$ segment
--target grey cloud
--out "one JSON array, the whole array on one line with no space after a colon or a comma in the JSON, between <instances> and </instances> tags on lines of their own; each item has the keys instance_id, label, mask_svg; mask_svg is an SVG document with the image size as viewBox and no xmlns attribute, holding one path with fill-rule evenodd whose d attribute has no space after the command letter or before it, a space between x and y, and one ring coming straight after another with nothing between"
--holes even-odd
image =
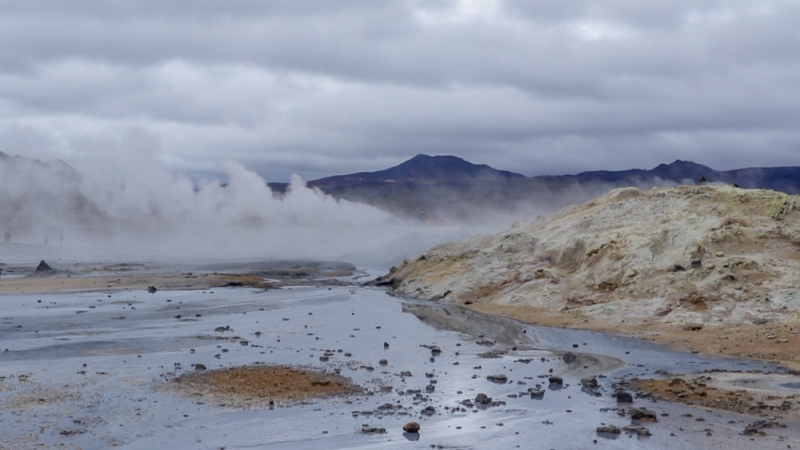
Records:
<instances>
[{"instance_id":1,"label":"grey cloud","mask_svg":"<svg viewBox=\"0 0 800 450\"><path fill-rule=\"evenodd\" d=\"M60 2L35 0L0 6L0 111L0 151L60 156L79 165L137 128L158 137L157 158L176 171L207 174L223 159L237 159L271 179L284 181L292 171L311 179L337 173L384 168L419 153L446 153L528 174L570 172L600 168L649 167L681 157L725 169L733 165L790 165L800 156L800 137L795 132L800 111L800 54L795 19L800 16L800 5L785 1L683 0L664 2L507 1L459 13L453 1L229 1Z\"/></svg>"}]
</instances>

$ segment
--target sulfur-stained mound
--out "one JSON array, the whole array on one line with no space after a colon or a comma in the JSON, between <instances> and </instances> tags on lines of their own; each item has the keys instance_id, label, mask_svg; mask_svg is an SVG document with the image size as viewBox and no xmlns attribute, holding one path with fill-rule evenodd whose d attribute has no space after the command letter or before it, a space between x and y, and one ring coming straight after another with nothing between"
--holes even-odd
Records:
<instances>
[{"instance_id":1,"label":"sulfur-stained mound","mask_svg":"<svg viewBox=\"0 0 800 450\"><path fill-rule=\"evenodd\" d=\"M244 366L203 372L188 373L173 379L167 388L189 396L202 398L206 401L236 407L263 407L274 404L283 405L301 403L317 399L356 393L362 390L348 379L338 374L288 366Z\"/></svg>"},{"instance_id":2,"label":"sulfur-stained mound","mask_svg":"<svg viewBox=\"0 0 800 450\"><path fill-rule=\"evenodd\" d=\"M543 315L559 316L551 324L613 330L609 323L628 330L640 325L660 331L655 325L684 330L707 330L733 324L800 324L800 197L767 190L747 190L729 186L704 185L640 190L633 188L617 189L593 201L514 226L506 232L492 236L477 236L465 241L436 246L415 260L408 260L377 281L400 295L467 305L475 309L536 321ZM773 343L791 341L796 337L775 327Z\"/></svg>"}]
</instances>

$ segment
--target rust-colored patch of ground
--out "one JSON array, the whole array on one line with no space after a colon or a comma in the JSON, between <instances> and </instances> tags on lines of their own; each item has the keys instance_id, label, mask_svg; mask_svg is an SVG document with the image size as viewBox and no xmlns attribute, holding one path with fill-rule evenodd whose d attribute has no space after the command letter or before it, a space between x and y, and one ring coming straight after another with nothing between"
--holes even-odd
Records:
<instances>
[{"instance_id":1,"label":"rust-colored patch of ground","mask_svg":"<svg viewBox=\"0 0 800 450\"><path fill-rule=\"evenodd\" d=\"M666 379L646 379L633 381L630 387L642 395L704 408L710 408L743 414L797 420L800 416L800 406L797 399L797 395L790 392L770 389L759 389L739 388L729 383L732 377L748 375L735 372L724 372L719 374L674 377Z\"/></svg>"},{"instance_id":2,"label":"rust-colored patch of ground","mask_svg":"<svg viewBox=\"0 0 800 450\"><path fill-rule=\"evenodd\" d=\"M311 370L288 366L246 366L195 373L185 374L173 380L170 387L185 395L195 396L227 406L244 407L255 407L271 405L282 405L306 402L310 400L361 392L361 388L352 383L349 379L335 373Z\"/></svg>"}]
</instances>

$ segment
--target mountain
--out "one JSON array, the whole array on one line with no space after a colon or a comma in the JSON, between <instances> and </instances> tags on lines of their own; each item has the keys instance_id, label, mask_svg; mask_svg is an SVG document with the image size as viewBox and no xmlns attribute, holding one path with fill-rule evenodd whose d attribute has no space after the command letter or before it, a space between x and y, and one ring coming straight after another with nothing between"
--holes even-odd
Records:
<instances>
[{"instance_id":1,"label":"mountain","mask_svg":"<svg viewBox=\"0 0 800 450\"><path fill-rule=\"evenodd\" d=\"M567 205L582 203L616 188L631 187L646 189L657 186L672 186L682 184L697 184L702 178L711 183L733 184L743 188L764 188L792 194L800 193L800 167L750 168L727 171L718 171L707 166L688 161L677 160L669 164L661 164L652 169L635 169L616 171L589 171L571 175L526 177L519 174L495 169L485 165L476 165L457 157L419 155L399 165L385 170L328 177L308 182L309 186L317 187L334 197L373 205L408 220L432 224L507 222L557 210ZM285 192L286 184L269 183L275 193Z\"/></svg>"},{"instance_id":2,"label":"mountain","mask_svg":"<svg viewBox=\"0 0 800 450\"><path fill-rule=\"evenodd\" d=\"M329 177L311 181L307 185L321 188L366 183L406 183L410 182L425 183L462 180L496 180L508 178L524 178L523 175L507 171L497 170L487 165L476 165L454 156L431 156L420 154L409 160L389 169L373 172L362 172L353 174Z\"/></svg>"}]
</instances>

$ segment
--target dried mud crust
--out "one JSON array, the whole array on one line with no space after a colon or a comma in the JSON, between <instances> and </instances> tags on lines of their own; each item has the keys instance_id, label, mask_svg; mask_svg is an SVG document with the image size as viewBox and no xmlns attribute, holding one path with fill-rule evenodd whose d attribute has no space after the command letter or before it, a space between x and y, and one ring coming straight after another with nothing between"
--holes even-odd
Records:
<instances>
[{"instance_id":1,"label":"dried mud crust","mask_svg":"<svg viewBox=\"0 0 800 450\"><path fill-rule=\"evenodd\" d=\"M710 408L743 414L797 421L800 417L800 401L796 392L771 388L768 386L782 382L796 383L800 378L794 375L733 372L716 372L696 375L689 375L670 377L663 379L645 379L632 381L629 386L642 397L681 403L702 408ZM742 387L741 384L753 384L761 387Z\"/></svg>"},{"instance_id":2,"label":"dried mud crust","mask_svg":"<svg viewBox=\"0 0 800 450\"><path fill-rule=\"evenodd\" d=\"M800 371L800 320L792 326L786 323L740 324L734 326L708 326L694 329L681 324L667 324L646 320L631 320L623 321L588 315L579 310L558 311L522 306L512 306L475 303L464 307L481 313L511 318L519 321L538 325L598 331L623 336L650 340L677 351L696 352L707 355L759 360L782 365Z\"/></svg>"},{"instance_id":3,"label":"dried mud crust","mask_svg":"<svg viewBox=\"0 0 800 450\"><path fill-rule=\"evenodd\" d=\"M358 393L363 390L346 377L333 373L289 366L244 366L203 372L184 374L170 381L167 388L184 395L197 397L226 406L239 407L260 407L276 405L283 406L324 398Z\"/></svg>"},{"instance_id":4,"label":"dried mud crust","mask_svg":"<svg viewBox=\"0 0 800 450\"><path fill-rule=\"evenodd\" d=\"M0 280L0 295L23 294L38 294L100 291L107 292L126 290L144 290L151 286L156 286L159 290L208 289L219 287L251 287L261 289L269 289L277 286L256 276L233 274L204 274L198 275L179 273L172 274L164 273L141 275L132 275L128 273L120 273L111 275L90 275L72 276L61 274L46 278L23 277Z\"/></svg>"}]
</instances>

